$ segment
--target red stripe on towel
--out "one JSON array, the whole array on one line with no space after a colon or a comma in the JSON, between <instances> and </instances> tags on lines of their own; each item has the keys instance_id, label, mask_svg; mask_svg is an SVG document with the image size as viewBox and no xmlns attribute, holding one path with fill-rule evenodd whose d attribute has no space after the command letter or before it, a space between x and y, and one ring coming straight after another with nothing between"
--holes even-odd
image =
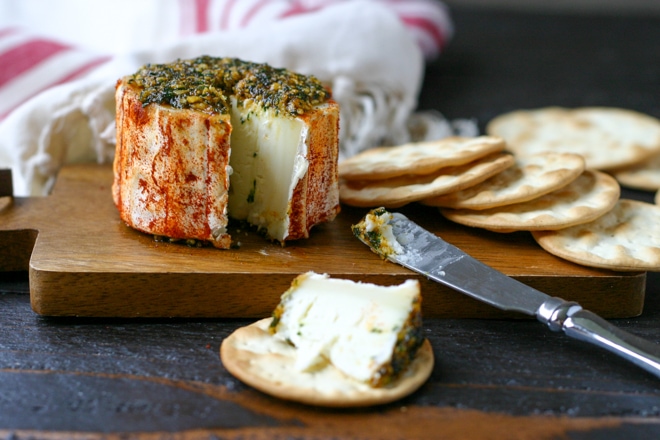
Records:
<instances>
[{"instance_id":1,"label":"red stripe on towel","mask_svg":"<svg viewBox=\"0 0 660 440\"><path fill-rule=\"evenodd\" d=\"M63 84L76 79L82 76L96 67L108 61L113 57L107 56L94 59L78 67L70 72L66 75L49 84L38 89L32 90L29 94L24 97L24 101L28 100L42 92L52 87ZM4 119L9 114L16 108L22 104L20 104L7 110L2 114L0 114L0 120Z\"/></svg>"},{"instance_id":2,"label":"red stripe on towel","mask_svg":"<svg viewBox=\"0 0 660 440\"><path fill-rule=\"evenodd\" d=\"M310 12L322 9L328 5L320 5L320 4L315 7L309 7L305 6L302 2L298 1L291 1L291 6L286 10L278 17L283 18L287 18L296 15ZM333 2L328 2L329 5Z\"/></svg>"},{"instance_id":3,"label":"red stripe on towel","mask_svg":"<svg viewBox=\"0 0 660 440\"><path fill-rule=\"evenodd\" d=\"M260 10L261 10L268 4L272 3L272 0L260 0L250 8L242 19L241 22L241 26L247 26L254 16L256 16Z\"/></svg>"},{"instance_id":4,"label":"red stripe on towel","mask_svg":"<svg viewBox=\"0 0 660 440\"><path fill-rule=\"evenodd\" d=\"M230 22L230 18L231 12L234 7L236 0L228 0L221 14L220 30L225 30L229 28Z\"/></svg>"},{"instance_id":5,"label":"red stripe on towel","mask_svg":"<svg viewBox=\"0 0 660 440\"><path fill-rule=\"evenodd\" d=\"M196 32L201 33L208 31L208 12L210 0L195 0L195 17L196 27L195 25Z\"/></svg>"},{"instance_id":6,"label":"red stripe on towel","mask_svg":"<svg viewBox=\"0 0 660 440\"><path fill-rule=\"evenodd\" d=\"M111 60L113 58L110 56L106 56L93 59L79 66L68 74L55 82L51 85L58 85L78 78L83 76L87 73L95 68L100 65Z\"/></svg>"},{"instance_id":7,"label":"red stripe on towel","mask_svg":"<svg viewBox=\"0 0 660 440\"><path fill-rule=\"evenodd\" d=\"M406 26L417 28L421 30L430 35L433 39L438 49L443 49L446 43L446 38L442 33L440 29L434 22L423 17L417 16L407 16L401 15L400 18Z\"/></svg>"},{"instance_id":8,"label":"red stripe on towel","mask_svg":"<svg viewBox=\"0 0 660 440\"><path fill-rule=\"evenodd\" d=\"M17 33L18 30L15 28L3 28L5 29L0 29L0 38Z\"/></svg>"},{"instance_id":9,"label":"red stripe on towel","mask_svg":"<svg viewBox=\"0 0 660 440\"><path fill-rule=\"evenodd\" d=\"M4 67L0 71L0 86L53 56L71 48L67 46L53 41L41 39L33 39L10 49L5 52L0 54L0 65Z\"/></svg>"}]
</instances>

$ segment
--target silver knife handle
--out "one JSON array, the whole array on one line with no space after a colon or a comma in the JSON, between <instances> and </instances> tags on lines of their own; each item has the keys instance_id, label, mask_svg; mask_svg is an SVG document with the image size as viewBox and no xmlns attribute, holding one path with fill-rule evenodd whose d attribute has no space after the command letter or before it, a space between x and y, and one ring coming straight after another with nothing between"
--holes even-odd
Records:
<instances>
[{"instance_id":1,"label":"silver knife handle","mask_svg":"<svg viewBox=\"0 0 660 440\"><path fill-rule=\"evenodd\" d=\"M618 328L597 315L584 309L576 303L565 301L559 298L552 298L541 305L537 313L537 320L547 324L552 331L562 331L567 335L576 339L591 343L618 355L660 378L660 345L649 342L649 341L633 335Z\"/></svg>"}]
</instances>

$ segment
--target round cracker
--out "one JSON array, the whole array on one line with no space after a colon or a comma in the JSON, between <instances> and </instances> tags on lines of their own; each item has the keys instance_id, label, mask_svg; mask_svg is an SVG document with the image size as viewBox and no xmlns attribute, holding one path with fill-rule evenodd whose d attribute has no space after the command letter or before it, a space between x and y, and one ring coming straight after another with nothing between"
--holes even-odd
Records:
<instances>
[{"instance_id":1,"label":"round cracker","mask_svg":"<svg viewBox=\"0 0 660 440\"><path fill-rule=\"evenodd\" d=\"M594 170L585 170L580 176L568 185L560 189L541 197L527 202L479 211L462 209L458 210L447 208L440 208L441 213L447 218L457 223L473 227L477 227L498 232L510 232L524 230L530 231L539 230L554 230L592 221L609 211L616 203L620 194L620 188L616 180L608 174Z\"/></svg>"},{"instance_id":2,"label":"round cracker","mask_svg":"<svg viewBox=\"0 0 660 440\"><path fill-rule=\"evenodd\" d=\"M543 151L575 152L585 157L587 167L602 170L609 170L638 164L657 154L660 154L660 121L654 117L626 109L599 107L586 107L574 109L555 107L548 107L534 110L520 110L498 116L488 123L486 130L489 135L501 137L506 141L508 149L518 155L528 155Z\"/></svg>"},{"instance_id":3,"label":"round cracker","mask_svg":"<svg viewBox=\"0 0 660 440\"><path fill-rule=\"evenodd\" d=\"M621 199L612 210L592 222L556 231L540 231L531 233L541 247L550 253L559 257L582 265L620 271L660 271L660 206L635 200Z\"/></svg>"},{"instance_id":4,"label":"round cracker","mask_svg":"<svg viewBox=\"0 0 660 440\"><path fill-rule=\"evenodd\" d=\"M346 159L337 165L340 178L346 180L380 180L410 174L428 174L445 167L462 165L496 152L504 151L505 145L502 139L485 136L473 137L475 138L457 137L452 137L426 142L410 143L398 146L373 148Z\"/></svg>"},{"instance_id":5,"label":"round cracker","mask_svg":"<svg viewBox=\"0 0 660 440\"><path fill-rule=\"evenodd\" d=\"M649 191L654 191L660 189L660 155L656 155L641 164L623 169L617 170L612 173L614 177L618 180L621 185L631 188Z\"/></svg>"},{"instance_id":6,"label":"round cracker","mask_svg":"<svg viewBox=\"0 0 660 440\"><path fill-rule=\"evenodd\" d=\"M443 168L433 173L426 175L411 175L401 176L376 182L366 181L358 182L342 181L340 185L340 201L345 204L360 207L375 207L396 208L407 204L454 191L463 189L481 182L513 165L515 160L510 154L496 153L464 165Z\"/></svg>"},{"instance_id":7,"label":"round cracker","mask_svg":"<svg viewBox=\"0 0 660 440\"><path fill-rule=\"evenodd\" d=\"M542 152L527 157L517 158L514 165L481 183L463 190L423 200L422 203L431 206L480 210L529 201L554 191L568 184L581 175L585 168L585 162L581 155L570 153Z\"/></svg>"},{"instance_id":8,"label":"round cracker","mask_svg":"<svg viewBox=\"0 0 660 440\"><path fill-rule=\"evenodd\" d=\"M265 393L279 398L313 405L331 407L358 407L385 404L402 398L412 393L424 384L432 372L434 364L433 352L429 341L425 340L410 365L400 377L387 386L375 388L346 376L330 364L313 372L299 372L294 367L296 356L295 347L269 334L268 327L273 318L265 318L250 325L238 329L222 341L220 353L223 364L231 374L243 382Z\"/></svg>"}]
</instances>

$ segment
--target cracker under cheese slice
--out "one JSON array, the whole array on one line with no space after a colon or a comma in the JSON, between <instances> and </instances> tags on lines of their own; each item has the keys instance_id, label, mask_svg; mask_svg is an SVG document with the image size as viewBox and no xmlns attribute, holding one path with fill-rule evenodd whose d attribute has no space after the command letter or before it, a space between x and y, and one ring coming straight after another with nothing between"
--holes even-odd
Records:
<instances>
[{"instance_id":1,"label":"cracker under cheese slice","mask_svg":"<svg viewBox=\"0 0 660 440\"><path fill-rule=\"evenodd\" d=\"M239 329L223 341L221 351L222 363L235 376L249 385L280 398L318 405L339 407L362 406L387 403L412 393L428 379L435 363L429 342L422 336L421 297L419 281L409 280L399 285L382 286L343 279L331 278L327 275L310 272L298 276L284 294L272 317Z\"/></svg>"}]
</instances>

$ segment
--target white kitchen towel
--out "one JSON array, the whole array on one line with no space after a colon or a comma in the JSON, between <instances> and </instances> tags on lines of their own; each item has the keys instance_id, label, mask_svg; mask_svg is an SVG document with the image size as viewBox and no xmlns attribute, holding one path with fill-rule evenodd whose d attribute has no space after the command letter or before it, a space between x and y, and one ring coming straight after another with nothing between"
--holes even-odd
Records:
<instances>
[{"instance_id":1,"label":"white kitchen towel","mask_svg":"<svg viewBox=\"0 0 660 440\"><path fill-rule=\"evenodd\" d=\"M341 108L341 153L344 158L373 145L405 142L410 136L408 122L415 109L423 75L424 59L436 56L452 34L451 23L443 4L432 0L300 0L113 0L108 8L91 10L89 4L101 5L105 2L28 0L2 0L0 4L0 17L19 17L12 22L0 22L0 147L0 166L13 169L15 195L42 195L48 193L61 166L67 163L111 160L114 152L114 86L117 78L133 72L145 63L158 63L203 55L237 57L315 75L330 86ZM39 4L43 7L39 15L47 17L37 28L47 36L37 36L32 29L28 34L23 28ZM57 39L53 38L58 15L83 23L74 32L73 25ZM43 8L54 4L61 7L43 15ZM90 23L83 18L90 13L97 18Z\"/></svg>"}]
</instances>

